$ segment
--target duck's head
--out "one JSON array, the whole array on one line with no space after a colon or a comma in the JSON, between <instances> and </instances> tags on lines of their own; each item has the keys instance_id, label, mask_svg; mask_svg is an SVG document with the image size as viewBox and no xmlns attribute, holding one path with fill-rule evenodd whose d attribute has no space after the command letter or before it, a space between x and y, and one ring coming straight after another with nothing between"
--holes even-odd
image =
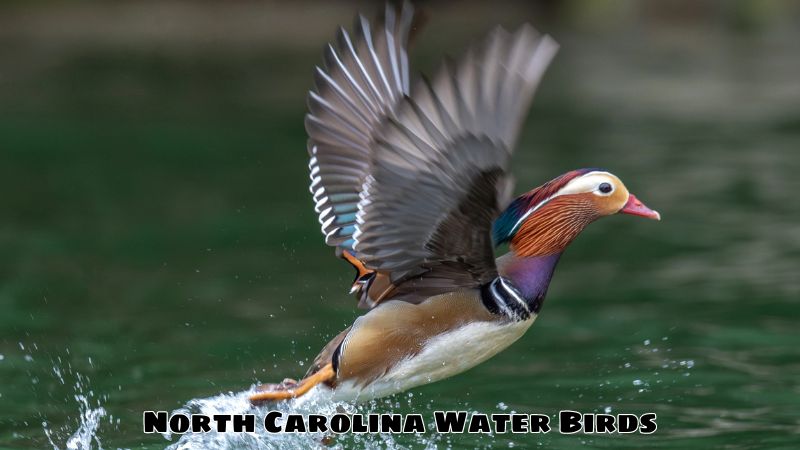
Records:
<instances>
[{"instance_id":1,"label":"duck's head","mask_svg":"<svg viewBox=\"0 0 800 450\"><path fill-rule=\"evenodd\" d=\"M541 256L561 253L586 225L602 217L619 213L660 220L659 213L649 208L628 191L620 179L609 172L599 169L580 169L566 173L516 198L494 223L493 234L496 245L509 241L512 251L519 256Z\"/></svg>"}]
</instances>

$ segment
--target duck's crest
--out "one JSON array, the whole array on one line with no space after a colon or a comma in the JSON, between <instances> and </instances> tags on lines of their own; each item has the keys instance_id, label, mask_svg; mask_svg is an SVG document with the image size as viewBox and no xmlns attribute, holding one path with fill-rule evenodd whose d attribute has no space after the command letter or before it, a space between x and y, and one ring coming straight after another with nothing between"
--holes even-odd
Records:
<instances>
[{"instance_id":1,"label":"duck's crest","mask_svg":"<svg viewBox=\"0 0 800 450\"><path fill-rule=\"evenodd\" d=\"M493 238L495 245L499 245L512 239L518 230L522 220L528 212L540 207L554 196L570 181L589 172L603 170L595 168L584 168L568 172L526 193L521 195L511 202L507 208L495 221L493 225Z\"/></svg>"}]
</instances>

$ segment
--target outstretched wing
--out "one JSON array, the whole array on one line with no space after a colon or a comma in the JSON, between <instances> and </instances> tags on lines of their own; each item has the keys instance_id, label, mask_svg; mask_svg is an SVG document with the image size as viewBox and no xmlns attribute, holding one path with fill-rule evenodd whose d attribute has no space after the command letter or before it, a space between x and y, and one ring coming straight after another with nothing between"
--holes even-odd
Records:
<instances>
[{"instance_id":1,"label":"outstretched wing","mask_svg":"<svg viewBox=\"0 0 800 450\"><path fill-rule=\"evenodd\" d=\"M393 6L387 5L383 24L373 28L363 16L357 17L353 39L343 28L339 29L336 42L327 45L324 55L324 66L316 69L314 89L308 94L308 112L305 123L309 137L308 144L311 183L310 188L327 244L343 249L351 249L360 192L369 168L376 130L409 91L409 72L406 48L414 10L407 2L397 14Z\"/></svg>"},{"instance_id":2,"label":"outstretched wing","mask_svg":"<svg viewBox=\"0 0 800 450\"><path fill-rule=\"evenodd\" d=\"M428 292L480 285L496 276L490 230L493 221L507 202L511 183L507 165L534 92L558 46L552 39L525 25L513 35L498 27L481 48L470 50L456 67L445 65L431 83L424 81L416 85L412 95L403 99L377 135L371 167L364 183L356 216L353 248L363 264L385 278L383 285L368 294L372 302L391 297L400 285L413 279L414 290Z\"/></svg>"}]
</instances>

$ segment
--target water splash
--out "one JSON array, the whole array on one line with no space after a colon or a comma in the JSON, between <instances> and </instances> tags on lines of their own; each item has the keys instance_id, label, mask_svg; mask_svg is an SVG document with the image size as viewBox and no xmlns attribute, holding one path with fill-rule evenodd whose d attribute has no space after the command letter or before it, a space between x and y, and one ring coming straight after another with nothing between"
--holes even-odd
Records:
<instances>
[{"instance_id":1,"label":"water splash","mask_svg":"<svg viewBox=\"0 0 800 450\"><path fill-rule=\"evenodd\" d=\"M95 448L102 450L102 446L99 438L98 431L101 421L105 417L111 417L102 406L91 407L89 398L83 395L76 395L74 398L78 403L80 410L79 426L77 430L69 436L65 444L64 448L70 450L89 450ZM54 432L49 428L48 424L45 420L42 424L46 437L54 450L62 450L56 443L57 438ZM92 446L96 443L96 447Z\"/></svg>"},{"instance_id":2,"label":"water splash","mask_svg":"<svg viewBox=\"0 0 800 450\"><path fill-rule=\"evenodd\" d=\"M189 400L187 404L172 413L212 415L217 414L254 414L257 418L256 433L220 433L213 431L206 433L187 433L179 436L177 441L167 447L170 450L194 450L214 448L281 449L316 448L331 444L348 448L382 448L397 449L411 447L432 449L437 447L442 438L434 433L428 433L416 435L370 434L359 434L327 435L323 433L289 433L273 434L265 431L260 420L270 411L279 411L285 414L322 414L330 416L337 413L353 414L388 413L397 408L411 405L413 396L409 393L405 396L409 405L401 404L397 397L375 401L361 405L330 401L330 395L323 389L315 389L298 399L255 408L249 403L249 396L256 391L253 387L248 391L235 393L231 392L207 398ZM164 437L172 441L176 436L165 432Z\"/></svg>"},{"instance_id":3,"label":"water splash","mask_svg":"<svg viewBox=\"0 0 800 450\"><path fill-rule=\"evenodd\" d=\"M52 373L61 384L66 386L70 381L74 392L73 398L78 407L79 415L77 419L77 424L66 424L54 429L50 425L47 420L43 420L42 425L44 433L53 450L89 450L94 449L103 450L99 435L100 425L104 422L115 424L114 417L101 405L108 400L106 395L97 396L93 390L89 388L90 384L89 378L76 371L69 362L65 363L58 356L52 365ZM90 358L89 363L93 365Z\"/></svg>"}]
</instances>

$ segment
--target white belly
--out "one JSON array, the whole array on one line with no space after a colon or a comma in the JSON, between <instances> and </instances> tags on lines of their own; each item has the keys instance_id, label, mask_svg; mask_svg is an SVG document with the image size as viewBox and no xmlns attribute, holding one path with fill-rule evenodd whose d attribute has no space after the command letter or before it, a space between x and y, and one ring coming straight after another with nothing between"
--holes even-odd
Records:
<instances>
[{"instance_id":1,"label":"white belly","mask_svg":"<svg viewBox=\"0 0 800 450\"><path fill-rule=\"evenodd\" d=\"M468 324L457 329L430 339L422 352L413 357L398 362L385 375L366 387L361 388L349 382L341 383L333 393L333 399L340 401L358 400L363 401L381 397L404 391L417 386L434 382L462 372L479 364L505 349L522 336L535 320L535 314L529 320L509 323L480 322Z\"/></svg>"}]
</instances>

